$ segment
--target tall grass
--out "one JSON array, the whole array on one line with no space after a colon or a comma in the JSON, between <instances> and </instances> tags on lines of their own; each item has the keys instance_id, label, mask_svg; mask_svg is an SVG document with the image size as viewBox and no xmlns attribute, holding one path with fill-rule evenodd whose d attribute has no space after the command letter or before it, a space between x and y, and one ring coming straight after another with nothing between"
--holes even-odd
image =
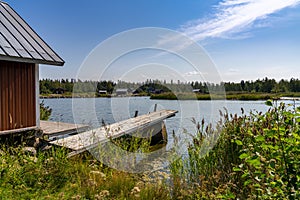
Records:
<instances>
[{"instance_id":1,"label":"tall grass","mask_svg":"<svg viewBox=\"0 0 300 200\"><path fill-rule=\"evenodd\" d=\"M54 148L48 152L41 152L34 156L23 150L23 147L14 147L1 146L0 157L0 195L1 199L139 199L140 196L146 199L151 199L169 195L168 190L161 185L148 185L143 181L139 175L122 172L115 170L105 166L86 153L71 158L67 158L67 151L59 148Z\"/></svg>"},{"instance_id":2,"label":"tall grass","mask_svg":"<svg viewBox=\"0 0 300 200\"><path fill-rule=\"evenodd\" d=\"M170 193L167 187L163 183L159 184L149 184L153 181L144 178L143 174L133 174L116 170L104 165L87 152L70 158L68 156L70 151L66 149L57 147L53 147L48 151L34 153L25 149L26 144L17 144L13 146L6 145L8 143L2 143L0 153L0 197L4 199L142 199L170 199ZM148 152L154 147L150 146L151 140L128 136L116 139L110 139L112 143L127 151L134 152ZM112 154L110 158L121 161L125 159L118 154Z\"/></svg>"}]
</instances>

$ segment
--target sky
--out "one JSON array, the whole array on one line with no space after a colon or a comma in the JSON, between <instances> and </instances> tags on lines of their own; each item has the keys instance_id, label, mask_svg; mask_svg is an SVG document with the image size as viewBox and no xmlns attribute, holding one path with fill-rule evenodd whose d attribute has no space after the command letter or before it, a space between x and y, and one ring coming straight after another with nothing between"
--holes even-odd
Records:
<instances>
[{"instance_id":1,"label":"sky","mask_svg":"<svg viewBox=\"0 0 300 200\"><path fill-rule=\"evenodd\" d=\"M216 82L221 81L226 81L238 82L242 80L253 80L265 78L287 79L300 77L300 36L300 0L212 0L208 1L194 0L185 1L181 0L123 0L91 0L87 1L49 0L38 1L32 0L21 1L13 0L6 0L27 22L65 61L65 65L61 67L42 65L40 69L40 78L60 79L64 78L101 79L139 81L150 78L165 79L179 79L183 81L204 80ZM121 49L126 45L135 47L151 37L146 34L150 32L156 34L156 29L161 30L158 41L147 41L156 47L161 44L168 44L168 50L176 53L167 55L164 51L157 49L144 49L137 51L131 51L121 55L110 64L108 68L95 69L91 65L99 67L104 62L105 58L115 56L117 50ZM116 43L120 35L132 38L128 40L123 38L122 42ZM199 64L198 68L192 67L193 62ZM203 61L188 62L197 58ZM157 27L154 31L145 27ZM201 46L202 50L196 47L194 43ZM128 33L135 34L136 37L131 37ZM129 31L133 29L139 29L136 31ZM204 57L198 56L206 53ZM146 32L138 32L146 29Z\"/></svg>"}]
</instances>

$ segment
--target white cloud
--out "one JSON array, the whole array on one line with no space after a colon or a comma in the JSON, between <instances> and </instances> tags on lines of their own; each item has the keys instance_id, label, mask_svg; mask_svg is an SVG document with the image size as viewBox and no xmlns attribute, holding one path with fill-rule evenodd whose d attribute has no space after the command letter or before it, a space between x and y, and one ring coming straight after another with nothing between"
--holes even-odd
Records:
<instances>
[{"instance_id":1,"label":"white cloud","mask_svg":"<svg viewBox=\"0 0 300 200\"><path fill-rule=\"evenodd\" d=\"M201 72L197 71L189 71L191 72L187 72L183 75L188 76L199 75L203 74Z\"/></svg>"},{"instance_id":2,"label":"white cloud","mask_svg":"<svg viewBox=\"0 0 300 200\"><path fill-rule=\"evenodd\" d=\"M194 52L192 47L195 42L201 41L203 43L215 38L221 38L242 39L251 36L251 29L259 27L265 27L274 24L274 14L286 8L290 8L296 6L300 3L300 0L223 0L215 6L215 13L208 17L190 21L181 26L178 30L180 32L189 37L188 38L181 35L168 35L161 37L157 44L157 46L167 47L176 53L189 52ZM223 73L223 78L231 78L235 80L250 74L243 74L243 72L233 68ZM208 79L208 75L213 76L213 73L202 73L190 71L182 75L189 79L197 78L202 75ZM157 56L165 55L165 52L163 52Z\"/></svg>"},{"instance_id":3,"label":"white cloud","mask_svg":"<svg viewBox=\"0 0 300 200\"><path fill-rule=\"evenodd\" d=\"M205 75L209 74L206 72L194 71L190 71L183 74L184 77L197 76L201 75Z\"/></svg>"},{"instance_id":4,"label":"white cloud","mask_svg":"<svg viewBox=\"0 0 300 200\"><path fill-rule=\"evenodd\" d=\"M260 20L265 20L268 16L279 11L285 8L294 6L298 4L300 0L224 0L216 6L216 12L211 18L203 20L203 19L194 20L186 23L179 30L196 41L203 40L207 38L225 38L230 36L235 33L240 33L252 27L254 23ZM266 22L262 21L259 26L266 24Z\"/></svg>"},{"instance_id":5,"label":"white cloud","mask_svg":"<svg viewBox=\"0 0 300 200\"><path fill-rule=\"evenodd\" d=\"M239 72L239 70L235 68L229 68L228 72L231 73L235 73Z\"/></svg>"}]
</instances>

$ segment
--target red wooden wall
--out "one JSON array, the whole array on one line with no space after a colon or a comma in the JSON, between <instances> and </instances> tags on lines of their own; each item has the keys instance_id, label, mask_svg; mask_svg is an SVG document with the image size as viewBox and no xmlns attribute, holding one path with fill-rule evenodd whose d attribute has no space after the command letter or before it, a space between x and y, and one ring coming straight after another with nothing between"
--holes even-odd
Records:
<instances>
[{"instance_id":1,"label":"red wooden wall","mask_svg":"<svg viewBox=\"0 0 300 200\"><path fill-rule=\"evenodd\" d=\"M4 61L0 61L0 131L4 131L9 130L23 128L36 126L36 110L35 87L35 64L29 63L23 63Z\"/></svg>"}]
</instances>

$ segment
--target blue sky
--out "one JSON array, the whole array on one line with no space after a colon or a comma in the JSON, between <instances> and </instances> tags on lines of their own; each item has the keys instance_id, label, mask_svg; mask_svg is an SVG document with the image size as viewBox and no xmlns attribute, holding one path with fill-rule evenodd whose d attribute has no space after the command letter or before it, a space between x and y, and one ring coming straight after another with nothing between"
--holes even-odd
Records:
<instances>
[{"instance_id":1,"label":"blue sky","mask_svg":"<svg viewBox=\"0 0 300 200\"><path fill-rule=\"evenodd\" d=\"M88 54L100 43L113 35L133 28L152 27L160 27L178 31L186 35L202 46L215 64L218 71L223 81L257 80L266 77L278 79L300 78L299 68L300 64L300 9L299 0L224 0L220 1L214 0L207 1L193 0L186 1L172 0L153 0L149 1L137 0L112 0L108 1L98 0L80 1L76 0L68 1L49 0L37 1L32 0L20 1L6 0L56 52L66 61L65 67L42 66L40 72L40 78L76 78L79 68ZM191 75L196 73L187 70L181 74ZM186 80L198 79L197 77L185 76ZM92 70L85 75L93 77L93 70ZM108 76L107 79L115 79L119 77ZM127 59L134 59L130 55Z\"/></svg>"}]
</instances>

